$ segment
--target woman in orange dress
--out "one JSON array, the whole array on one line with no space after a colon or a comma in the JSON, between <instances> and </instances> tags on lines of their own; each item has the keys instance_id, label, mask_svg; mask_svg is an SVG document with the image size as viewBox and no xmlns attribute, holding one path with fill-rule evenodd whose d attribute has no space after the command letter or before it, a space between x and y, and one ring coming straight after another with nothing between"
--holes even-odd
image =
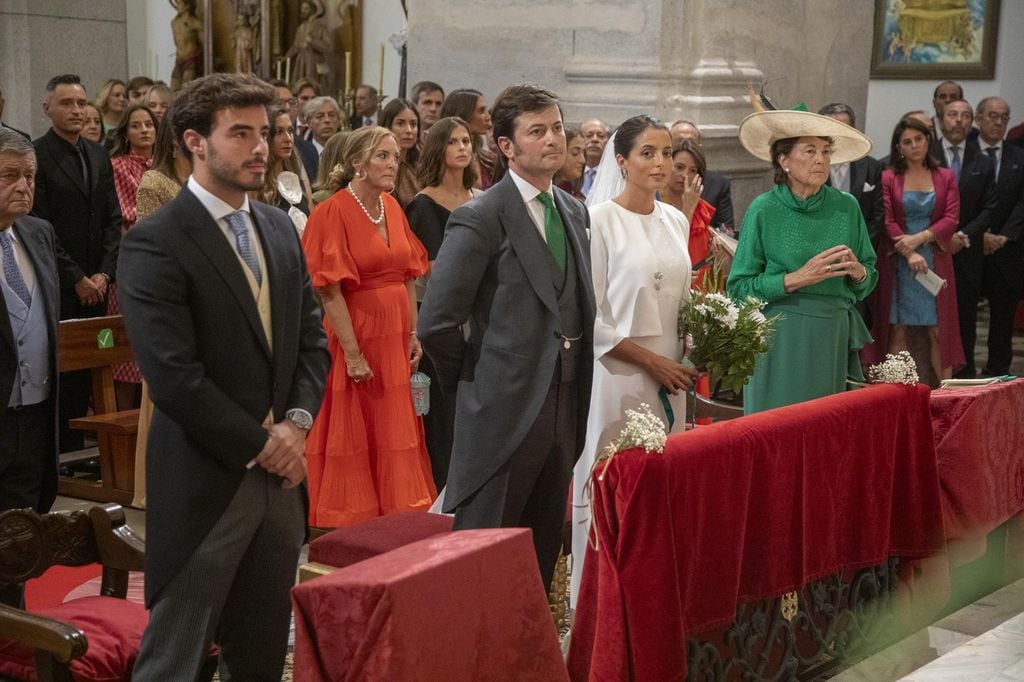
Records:
<instances>
[{"instance_id":1,"label":"woman in orange dress","mask_svg":"<svg viewBox=\"0 0 1024 682\"><path fill-rule=\"evenodd\" d=\"M414 413L409 376L417 367L423 352L414 332L417 312L414 278L427 272L427 252L413 234L397 201L391 196L400 162L400 148L392 132L380 127L366 127L351 133L342 164L347 186L316 207L301 238L312 280L323 300L328 341L333 360L324 403L306 441L311 526L336 528L394 512L427 509L436 495L420 419Z\"/></svg>"}]
</instances>

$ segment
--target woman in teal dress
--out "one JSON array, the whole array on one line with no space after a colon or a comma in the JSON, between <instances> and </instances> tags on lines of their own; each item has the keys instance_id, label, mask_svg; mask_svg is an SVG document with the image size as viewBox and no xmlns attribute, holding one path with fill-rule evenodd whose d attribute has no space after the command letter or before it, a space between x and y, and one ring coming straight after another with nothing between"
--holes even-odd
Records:
<instances>
[{"instance_id":1,"label":"woman in teal dress","mask_svg":"<svg viewBox=\"0 0 1024 682\"><path fill-rule=\"evenodd\" d=\"M766 111L749 115L740 126L740 141L750 153L773 164L776 188L755 198L746 213L737 250L727 284L728 294L736 299L752 296L766 301L765 316L779 315L770 350L758 358L754 373L744 392L744 410L748 414L845 391L848 378L863 380L857 351L871 338L853 303L868 295L876 283L875 256L858 203L852 196L827 185L830 163L851 162L866 155L872 144L862 133L833 119L804 111Z\"/></svg>"}]
</instances>

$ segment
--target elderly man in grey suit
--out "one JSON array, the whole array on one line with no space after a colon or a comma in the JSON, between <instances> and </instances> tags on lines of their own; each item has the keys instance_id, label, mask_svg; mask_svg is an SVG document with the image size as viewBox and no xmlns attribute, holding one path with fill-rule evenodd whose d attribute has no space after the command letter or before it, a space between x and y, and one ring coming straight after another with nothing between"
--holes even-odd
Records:
<instances>
[{"instance_id":1,"label":"elderly man in grey suit","mask_svg":"<svg viewBox=\"0 0 1024 682\"><path fill-rule=\"evenodd\" d=\"M533 85L516 85L501 92L492 108L493 138L509 171L502 180L481 196L458 209L451 215L419 316L418 331L423 346L436 367L443 391L457 392L454 443L444 502L445 511L454 511L456 529L521 526L531 528L543 584L550 585L561 541L571 472L583 446L590 395L593 359L592 334L595 313L587 235L589 216L583 205L552 185L552 177L565 160L566 145L560 108L555 94ZM468 320L468 341L461 328Z\"/></svg>"},{"instance_id":2,"label":"elderly man in grey suit","mask_svg":"<svg viewBox=\"0 0 1024 682\"><path fill-rule=\"evenodd\" d=\"M195 680L211 641L219 643L221 680L280 680L287 648L291 589L306 528L304 438L321 404L329 361L322 321L294 226L283 211L249 200L246 193L262 186L267 166L268 105L276 96L272 88L251 75L213 74L189 83L179 94L170 116L178 146L193 162L193 174L176 198L127 232L120 253L120 303L141 371L148 383L154 407L147 456L147 540L145 597L150 616L132 678L137 681Z\"/></svg>"},{"instance_id":3,"label":"elderly man in grey suit","mask_svg":"<svg viewBox=\"0 0 1024 682\"><path fill-rule=\"evenodd\" d=\"M56 361L57 323L59 312L59 288L54 229L48 222L27 215L33 206L36 156L31 142L16 131L0 128L0 397L5 401L0 412L0 510L29 507L41 512L47 512L55 499L57 483ZM22 599L21 585L0 587L0 602L19 607Z\"/></svg>"}]
</instances>

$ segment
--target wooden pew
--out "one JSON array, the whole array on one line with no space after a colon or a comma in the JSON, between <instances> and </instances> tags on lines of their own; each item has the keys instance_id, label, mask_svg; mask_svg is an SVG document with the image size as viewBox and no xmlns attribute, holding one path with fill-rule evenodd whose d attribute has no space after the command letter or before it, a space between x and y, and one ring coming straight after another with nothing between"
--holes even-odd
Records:
<instances>
[{"instance_id":1,"label":"wooden pew","mask_svg":"<svg viewBox=\"0 0 1024 682\"><path fill-rule=\"evenodd\" d=\"M90 370L93 396L93 415L70 420L71 428L95 433L98 441L100 472L99 482L64 476L59 477L58 491L63 495L103 502L114 502L127 505L132 502L134 491L134 465L139 409L117 411L113 379L113 366L134 359L121 315L59 322L58 338L58 367L60 372Z\"/></svg>"}]
</instances>

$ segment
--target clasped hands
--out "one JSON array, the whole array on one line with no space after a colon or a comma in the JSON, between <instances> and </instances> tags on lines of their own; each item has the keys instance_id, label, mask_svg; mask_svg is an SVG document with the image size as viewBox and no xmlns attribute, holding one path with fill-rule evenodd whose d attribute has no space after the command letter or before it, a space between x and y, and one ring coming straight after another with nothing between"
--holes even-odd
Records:
<instances>
[{"instance_id":1,"label":"clasped hands","mask_svg":"<svg viewBox=\"0 0 1024 682\"><path fill-rule=\"evenodd\" d=\"M79 300L82 305L92 306L100 304L103 300L107 292L108 286L108 277L103 273L97 273L89 277L82 277L74 286L75 292Z\"/></svg>"},{"instance_id":2,"label":"clasped hands","mask_svg":"<svg viewBox=\"0 0 1024 682\"><path fill-rule=\"evenodd\" d=\"M849 276L856 282L862 281L867 273L866 269L857 259L855 255L847 245L839 245L825 250L809 259L802 267L786 276L786 291L790 292L835 277Z\"/></svg>"},{"instance_id":3,"label":"clasped hands","mask_svg":"<svg viewBox=\"0 0 1024 682\"><path fill-rule=\"evenodd\" d=\"M261 451L253 461L257 465L261 466L269 472L284 479L283 488L293 488L301 484L307 473L306 459L304 453L304 446L306 433L289 419L265 427L270 436Z\"/></svg>"}]
</instances>

